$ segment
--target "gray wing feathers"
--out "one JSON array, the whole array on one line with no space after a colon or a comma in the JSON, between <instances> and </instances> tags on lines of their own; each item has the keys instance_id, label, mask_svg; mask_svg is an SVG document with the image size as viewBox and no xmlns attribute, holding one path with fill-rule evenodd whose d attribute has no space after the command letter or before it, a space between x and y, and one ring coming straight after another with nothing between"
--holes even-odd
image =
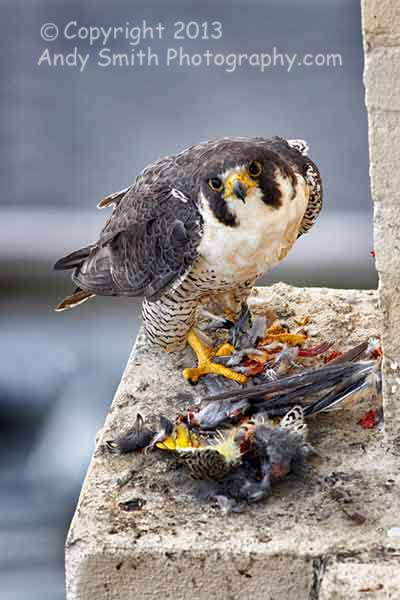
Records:
<instances>
[{"instance_id":1,"label":"gray wing feathers","mask_svg":"<svg viewBox=\"0 0 400 600\"><path fill-rule=\"evenodd\" d=\"M101 295L125 295L129 296L144 295L151 300L155 299L189 268L195 260L201 233L200 216L195 206L190 202L185 203L169 194L166 202L154 201L150 198L145 199L152 205L148 220L143 220L143 210L140 210L141 222L135 222L135 213L138 207L134 206L116 207L115 212L121 207L121 218L111 218L103 231L98 244L91 254L73 274L74 281L83 289ZM127 197L132 203L132 198L129 193ZM145 201L142 196L140 204Z\"/></svg>"},{"instance_id":2,"label":"gray wing feathers","mask_svg":"<svg viewBox=\"0 0 400 600\"><path fill-rule=\"evenodd\" d=\"M97 204L97 208L101 209L114 205L118 205L122 198L127 194L130 189L130 187L121 190L117 192L115 192L105 197Z\"/></svg>"}]
</instances>

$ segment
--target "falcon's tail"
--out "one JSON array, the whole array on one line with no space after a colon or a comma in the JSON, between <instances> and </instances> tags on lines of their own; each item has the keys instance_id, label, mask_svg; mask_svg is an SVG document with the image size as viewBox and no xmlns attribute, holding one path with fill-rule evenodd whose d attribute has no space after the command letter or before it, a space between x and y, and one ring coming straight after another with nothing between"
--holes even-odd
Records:
<instances>
[{"instance_id":1,"label":"falcon's tail","mask_svg":"<svg viewBox=\"0 0 400 600\"><path fill-rule=\"evenodd\" d=\"M94 246L90 245L73 252L60 259L55 263L54 268L56 270L61 270L74 269L78 270L89 256ZM72 295L65 298L55 309L55 311L60 312L74 307L84 302L95 295L93 292L85 291L78 287L77 287Z\"/></svg>"},{"instance_id":2,"label":"falcon's tail","mask_svg":"<svg viewBox=\"0 0 400 600\"><path fill-rule=\"evenodd\" d=\"M61 312L73 308L78 305L82 303L95 296L93 293L84 291L77 287L75 291L71 296L66 297L55 309L56 312Z\"/></svg>"},{"instance_id":3,"label":"falcon's tail","mask_svg":"<svg viewBox=\"0 0 400 600\"><path fill-rule=\"evenodd\" d=\"M54 268L56 270L63 270L72 269L78 267L88 258L93 247L92 245L79 249L61 258L55 263Z\"/></svg>"}]
</instances>

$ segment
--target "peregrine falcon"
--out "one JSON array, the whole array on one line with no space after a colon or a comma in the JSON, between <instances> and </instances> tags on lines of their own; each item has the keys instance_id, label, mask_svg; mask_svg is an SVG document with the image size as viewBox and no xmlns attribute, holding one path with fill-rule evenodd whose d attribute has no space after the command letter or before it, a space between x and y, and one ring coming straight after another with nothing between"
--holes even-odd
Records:
<instances>
[{"instance_id":1,"label":"peregrine falcon","mask_svg":"<svg viewBox=\"0 0 400 600\"><path fill-rule=\"evenodd\" d=\"M117 296L144 296L142 312L145 332L150 343L169 351L177 351L189 343L196 353L202 365L201 373L207 372L220 373L241 382L243 376L211 361L212 351L203 345L194 328L202 305L215 301L229 309L230 314L238 315L255 281L283 259L299 236L310 229L319 214L322 204L322 186L318 167L307 157L308 147L304 141L257 137L253 138L224 138L191 146L178 154L162 158L142 171L131 186L104 198L98 208L112 206L113 210L97 241L62 258L55 265L55 269L73 269L72 278L78 288L58 306L57 311L71 308L96 295ZM184 372L184 377L195 381L199 375L194 368Z\"/></svg>"}]
</instances>

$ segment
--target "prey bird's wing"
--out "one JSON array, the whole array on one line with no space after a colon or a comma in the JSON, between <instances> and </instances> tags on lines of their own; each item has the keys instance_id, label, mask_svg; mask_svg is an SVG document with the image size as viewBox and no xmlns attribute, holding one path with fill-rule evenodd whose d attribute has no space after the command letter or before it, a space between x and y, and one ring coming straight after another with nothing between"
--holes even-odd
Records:
<instances>
[{"instance_id":1,"label":"prey bird's wing","mask_svg":"<svg viewBox=\"0 0 400 600\"><path fill-rule=\"evenodd\" d=\"M249 399L252 404L261 404L266 401L271 402L272 397L278 397L283 394L287 396L292 393L296 397L300 392L304 395L325 389L330 386L335 385L340 381L362 371L371 370L376 363L372 361L367 363L357 363L347 362L336 364L329 364L316 369L315 368L305 369L299 372L267 383L263 383L243 389L234 389L215 395L204 397L203 401L214 401L229 400L232 402L245 398Z\"/></svg>"}]
</instances>

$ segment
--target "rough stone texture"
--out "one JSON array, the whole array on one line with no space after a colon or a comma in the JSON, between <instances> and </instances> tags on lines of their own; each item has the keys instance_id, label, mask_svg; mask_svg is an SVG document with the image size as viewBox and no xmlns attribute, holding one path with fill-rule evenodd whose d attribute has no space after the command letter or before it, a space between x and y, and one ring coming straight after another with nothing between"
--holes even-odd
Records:
<instances>
[{"instance_id":1,"label":"rough stone texture","mask_svg":"<svg viewBox=\"0 0 400 600\"><path fill-rule=\"evenodd\" d=\"M374 216L375 240L376 266L380 274L385 274L395 278L393 283L399 282L400 266L400 217L399 219L400 206L396 206L385 203L377 203L375 207ZM396 297L392 300L396 301Z\"/></svg>"},{"instance_id":2,"label":"rough stone texture","mask_svg":"<svg viewBox=\"0 0 400 600\"><path fill-rule=\"evenodd\" d=\"M369 111L369 131L370 153L372 161L370 165L371 183L373 197L377 204L382 203L390 204L394 206L400 207L400 171L398 167L400 163L400 147L396 142L400 137L400 121L398 112Z\"/></svg>"},{"instance_id":3,"label":"rough stone texture","mask_svg":"<svg viewBox=\"0 0 400 600\"><path fill-rule=\"evenodd\" d=\"M380 46L385 46L387 47L400 45L400 4L395 0L362 0L363 16L363 29L366 42L369 48Z\"/></svg>"},{"instance_id":4,"label":"rough stone texture","mask_svg":"<svg viewBox=\"0 0 400 600\"><path fill-rule=\"evenodd\" d=\"M382 336L384 352L383 371L384 378L383 383L384 404L385 418L385 429L388 436L396 440L400 438L400 429L399 425L400 421L399 408L400 382L400 371L399 367L400 347L399 325L400 307L400 277L396 274L392 274L380 273L379 291L380 299L380 305L385 325Z\"/></svg>"},{"instance_id":5,"label":"rough stone texture","mask_svg":"<svg viewBox=\"0 0 400 600\"><path fill-rule=\"evenodd\" d=\"M319 600L364 600L372 598L375 600L385 600L389 599L398 600L400 587L399 565L397 560L383 559L378 562L366 564L359 562L352 561L330 565L325 572L320 591Z\"/></svg>"},{"instance_id":6,"label":"rough stone texture","mask_svg":"<svg viewBox=\"0 0 400 600\"><path fill-rule=\"evenodd\" d=\"M367 105L370 110L389 111L400 111L400 48L376 48L366 53L365 66L365 77L366 97Z\"/></svg>"},{"instance_id":7,"label":"rough stone texture","mask_svg":"<svg viewBox=\"0 0 400 600\"><path fill-rule=\"evenodd\" d=\"M400 362L400 305L398 294L400 287L399 253L400 243L400 229L398 225L398 210L400 199L400 172L399 167L400 149L400 4L391 0L363 0L362 4L365 63L364 79L365 83L369 125L370 167L372 193L375 203L374 233L377 267L380 278L379 295L384 318L382 337L383 348L386 356L383 369L384 377L384 406L386 418L386 431L388 439L396 439L400 434L400 415L399 388L396 371L392 366Z\"/></svg>"},{"instance_id":8,"label":"rough stone texture","mask_svg":"<svg viewBox=\"0 0 400 600\"><path fill-rule=\"evenodd\" d=\"M172 355L150 352L140 334L103 428L98 436L96 448L67 540L66 557L68 600L106 600L161 597L179 599L233 599L237 598L301 600L323 598L356 598L359 586L370 581L384 584L389 590L400 571L400 537L388 537L388 531L400 525L399 518L400 501L399 446L385 446L380 431L362 429L357 423L358 416L369 407L373 399L358 400L351 409L317 417L310 422L311 441L325 459L304 479L290 479L275 487L268 501L246 508L244 513L224 515L205 499L198 482L190 481L184 468L177 469L161 454L117 456L106 452L104 442L132 425L137 411L144 415L163 413L172 417L193 402L176 398L179 391L198 397L204 394L203 383L193 388L182 380L181 367L194 363L191 350ZM279 283L271 288L255 290L251 303L252 311L261 312L272 307L280 318L290 323L297 318L311 313L313 321L310 326L311 344L327 338L335 340L337 348L346 349L379 332L381 325L375 292L291 288ZM349 565L341 565L345 561L372 566L387 560L399 570L379 570L379 579L359 578L352 585ZM134 512L123 512L119 503L133 498L145 499L144 507Z\"/></svg>"}]
</instances>

